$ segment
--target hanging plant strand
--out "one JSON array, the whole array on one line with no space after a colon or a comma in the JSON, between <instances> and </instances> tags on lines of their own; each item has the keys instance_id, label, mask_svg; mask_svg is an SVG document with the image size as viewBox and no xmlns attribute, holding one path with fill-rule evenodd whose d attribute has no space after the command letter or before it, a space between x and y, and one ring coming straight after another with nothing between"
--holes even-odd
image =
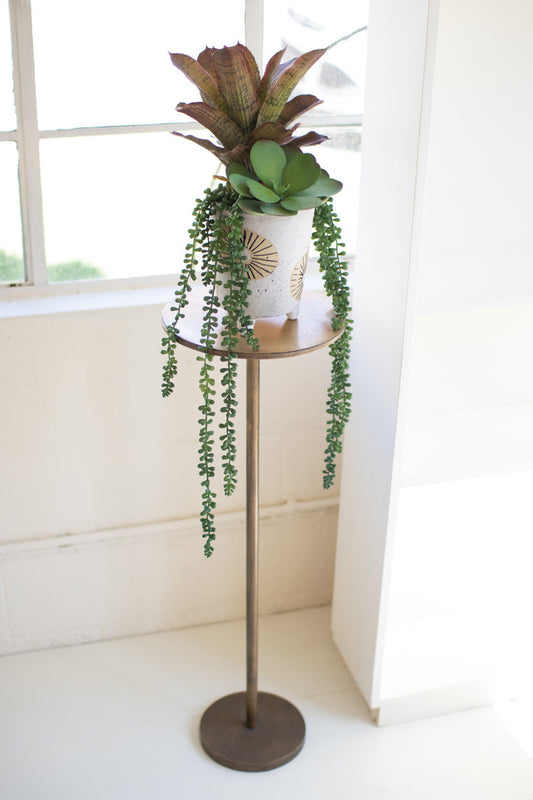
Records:
<instances>
[{"instance_id":1,"label":"hanging plant strand","mask_svg":"<svg viewBox=\"0 0 533 800\"><path fill-rule=\"evenodd\" d=\"M221 304L217 292L218 287L222 286L227 290L222 302L221 345L228 352L222 359L222 416L220 440L225 494L230 495L234 490L237 482L235 429L234 425L237 403L236 388L237 362L235 351L240 334L254 350L260 345L253 335L253 322L247 312L249 291L245 252L242 236L243 214L236 202L237 196L229 185L219 187L206 190L203 198L197 201L194 211L193 224L189 232L191 241L187 246L183 269L179 279L172 310L175 316L162 341L162 354L166 356L163 372L162 394L167 397L172 393L177 367L175 352L180 320L188 303L188 295L197 276L198 255L201 250L201 282L205 289L200 345L201 350L197 358L200 364L199 386L202 399L199 409L199 456L198 467L202 489L202 506L200 518L204 540L204 553L208 557L212 554L216 533L214 521L216 494L212 487L215 471L214 445L215 441L214 426L216 393L212 350L216 342Z\"/></svg>"},{"instance_id":2,"label":"hanging plant strand","mask_svg":"<svg viewBox=\"0 0 533 800\"><path fill-rule=\"evenodd\" d=\"M340 338L330 346L329 350L332 361L330 385L328 389L327 411L328 415L323 483L325 489L332 487L335 478L337 457L342 451L342 436L351 411L351 396L349 377L349 366L350 344L354 321L351 319L350 294L348 283L348 267L338 218L333 209L332 199L329 199L326 203L315 209L313 239L319 254L318 258L319 268L323 276L325 290L333 305L334 315L332 322L333 329L338 330L344 326L344 330Z\"/></svg>"}]
</instances>

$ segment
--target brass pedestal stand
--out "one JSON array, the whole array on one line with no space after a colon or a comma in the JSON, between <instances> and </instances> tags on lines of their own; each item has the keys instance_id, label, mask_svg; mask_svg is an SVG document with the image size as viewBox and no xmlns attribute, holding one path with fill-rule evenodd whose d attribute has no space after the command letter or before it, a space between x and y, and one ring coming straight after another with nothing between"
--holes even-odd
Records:
<instances>
[{"instance_id":1,"label":"brass pedestal stand","mask_svg":"<svg viewBox=\"0 0 533 800\"><path fill-rule=\"evenodd\" d=\"M302 749L305 736L305 723L298 709L285 699L265 692L258 692L258 549L259 365L261 359L292 357L317 350L335 341L342 333L331 328L332 311L328 300L320 295L304 292L297 321L280 317L256 320L255 333L260 342L260 350L254 351L242 340L237 349L237 357L247 359L246 410L246 594L247 682L246 691L225 696L215 702L205 711L200 724L200 737L203 748L211 758L227 767L243 771L267 771L291 761ZM202 288L193 290L185 318L181 320L178 342L198 351L202 319ZM163 312L163 323L165 327L173 323L173 314L168 303ZM216 355L225 355L218 337L212 351Z\"/></svg>"}]
</instances>

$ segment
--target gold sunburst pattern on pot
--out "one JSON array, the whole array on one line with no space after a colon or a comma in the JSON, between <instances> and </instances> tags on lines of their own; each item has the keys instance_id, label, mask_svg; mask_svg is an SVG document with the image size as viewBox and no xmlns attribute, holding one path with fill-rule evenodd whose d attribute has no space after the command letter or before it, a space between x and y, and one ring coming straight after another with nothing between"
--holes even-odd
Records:
<instances>
[{"instance_id":1,"label":"gold sunburst pattern on pot","mask_svg":"<svg viewBox=\"0 0 533 800\"><path fill-rule=\"evenodd\" d=\"M254 280L260 279L272 274L279 264L279 255L277 249L268 239L261 235L245 228L243 232L243 241L247 255L246 265L249 279Z\"/></svg>"},{"instance_id":2,"label":"gold sunburst pattern on pot","mask_svg":"<svg viewBox=\"0 0 533 800\"><path fill-rule=\"evenodd\" d=\"M307 265L308 251L303 255L301 256L292 271L290 281L290 291L293 298L299 301L301 298L304 282L304 277Z\"/></svg>"}]
</instances>

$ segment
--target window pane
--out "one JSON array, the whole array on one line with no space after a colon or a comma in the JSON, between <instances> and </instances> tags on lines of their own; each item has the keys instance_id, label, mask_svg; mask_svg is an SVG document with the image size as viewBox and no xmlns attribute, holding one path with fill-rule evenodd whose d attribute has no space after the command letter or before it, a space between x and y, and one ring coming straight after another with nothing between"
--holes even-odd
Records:
<instances>
[{"instance_id":1,"label":"window pane","mask_svg":"<svg viewBox=\"0 0 533 800\"><path fill-rule=\"evenodd\" d=\"M17 282L24 281L24 274L18 177L18 155L15 143L9 142L0 142L0 170L2 191L0 193L0 282Z\"/></svg>"},{"instance_id":2,"label":"window pane","mask_svg":"<svg viewBox=\"0 0 533 800\"><path fill-rule=\"evenodd\" d=\"M13 68L12 64L9 13L7 0L1 0L0 5L0 130L13 130L16 126L13 91Z\"/></svg>"},{"instance_id":3,"label":"window pane","mask_svg":"<svg viewBox=\"0 0 533 800\"><path fill-rule=\"evenodd\" d=\"M265 49L267 58L282 47L287 46L287 59L311 50L325 47L361 27L366 26L368 19L368 0L289 0L270 0L265 6ZM366 32L362 32L337 45L325 54L312 68L298 87L298 93L312 93L325 102L316 109L316 113L358 114L363 112L363 95L366 59Z\"/></svg>"},{"instance_id":4,"label":"window pane","mask_svg":"<svg viewBox=\"0 0 533 800\"><path fill-rule=\"evenodd\" d=\"M71 0L32 0L39 124L41 129L162 122L187 119L173 110L178 102L198 99L198 90L170 63L169 52L183 52L196 57L206 45L215 46L229 45L244 40L244 0L208 0L183 4L174 0L93 0L89 3L76 3Z\"/></svg>"},{"instance_id":5,"label":"window pane","mask_svg":"<svg viewBox=\"0 0 533 800\"><path fill-rule=\"evenodd\" d=\"M176 273L180 270L194 203L211 181L218 163L211 154L192 143L180 139L168 133L154 133L42 140L41 145L41 161L47 257L51 281L98 277L120 278L134 276Z\"/></svg>"},{"instance_id":6,"label":"window pane","mask_svg":"<svg viewBox=\"0 0 533 800\"><path fill-rule=\"evenodd\" d=\"M358 216L358 208L361 158L361 127L320 128L320 132L328 136L329 140L317 146L306 148L306 152L313 154L322 168L326 170L332 178L339 180L343 183L343 190L333 197L333 207L339 218L347 255L354 255L356 248L356 228ZM304 128L301 133L306 133Z\"/></svg>"}]
</instances>

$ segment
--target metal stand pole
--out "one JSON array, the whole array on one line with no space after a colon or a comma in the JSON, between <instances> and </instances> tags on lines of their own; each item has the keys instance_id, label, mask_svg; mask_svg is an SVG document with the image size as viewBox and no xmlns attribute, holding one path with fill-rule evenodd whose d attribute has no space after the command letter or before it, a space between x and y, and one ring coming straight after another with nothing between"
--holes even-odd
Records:
<instances>
[{"instance_id":1,"label":"metal stand pole","mask_svg":"<svg viewBox=\"0 0 533 800\"><path fill-rule=\"evenodd\" d=\"M250 729L255 728L257 721L258 691L258 533L259 491L259 377L260 367L258 359L247 359L246 450L246 472L247 476L246 503L246 603L247 621L246 625L247 645L246 725Z\"/></svg>"},{"instance_id":2,"label":"metal stand pole","mask_svg":"<svg viewBox=\"0 0 533 800\"><path fill-rule=\"evenodd\" d=\"M246 690L220 698L205 711L200 724L200 738L202 746L209 756L224 766L237 770L257 772L274 769L293 759L301 751L305 736L305 723L298 709L288 701L276 695L258 691L258 540L259 482L258 478L259 444L259 359L249 357L247 361L246 414L246 481L246 674Z\"/></svg>"}]
</instances>

